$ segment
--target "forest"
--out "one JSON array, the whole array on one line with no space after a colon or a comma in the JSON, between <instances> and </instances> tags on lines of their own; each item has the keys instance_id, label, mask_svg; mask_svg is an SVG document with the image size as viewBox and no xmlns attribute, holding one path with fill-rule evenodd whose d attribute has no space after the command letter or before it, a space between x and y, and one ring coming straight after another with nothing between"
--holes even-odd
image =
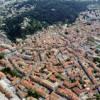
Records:
<instances>
[{"instance_id":1,"label":"forest","mask_svg":"<svg viewBox=\"0 0 100 100\"><path fill-rule=\"evenodd\" d=\"M29 12L25 12L21 14L18 14L16 17L6 18L5 22L5 26L2 27L2 28L6 33L9 39L13 40L11 41L16 41L16 38L24 38L29 34L33 34L37 31L42 29L44 27L48 27L46 26L56 24L60 22L70 24L74 22L80 13L81 12L87 9L87 5L91 2L84 2L68 1L52 0L42 0L44 1L40 0L36 1L34 0L30 0L26 2L25 2L16 8L18 9L24 5L28 4L33 5L35 5L35 9L30 10ZM27 18L31 21L29 21L27 26L23 29L21 28L22 26L21 22L22 24L24 20L24 18Z\"/></svg>"}]
</instances>

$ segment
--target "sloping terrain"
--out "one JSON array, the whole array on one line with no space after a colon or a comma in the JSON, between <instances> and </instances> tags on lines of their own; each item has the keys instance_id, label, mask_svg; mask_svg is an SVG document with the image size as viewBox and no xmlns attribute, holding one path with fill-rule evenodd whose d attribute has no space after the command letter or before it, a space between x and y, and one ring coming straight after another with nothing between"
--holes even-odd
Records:
<instances>
[{"instance_id":1,"label":"sloping terrain","mask_svg":"<svg viewBox=\"0 0 100 100\"><path fill-rule=\"evenodd\" d=\"M89 2L83 2L71 1L53 0L38 0L40 1L33 0L30 0L19 3L16 3L9 5L8 6L4 8L6 10L2 11L1 15L5 15L2 18L3 22L3 25L2 23L1 29L3 29L7 34L8 38L14 41L18 38L20 37L24 39L27 34L32 34L36 31L53 24L62 23L73 23L76 19L80 13L81 12L87 9L87 5L91 3ZM29 20L26 20L27 19Z\"/></svg>"}]
</instances>

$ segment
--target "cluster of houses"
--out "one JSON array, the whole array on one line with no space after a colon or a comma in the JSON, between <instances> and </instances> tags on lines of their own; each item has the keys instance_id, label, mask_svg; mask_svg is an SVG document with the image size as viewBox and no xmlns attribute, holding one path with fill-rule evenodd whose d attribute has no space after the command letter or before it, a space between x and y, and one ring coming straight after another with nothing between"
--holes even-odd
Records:
<instances>
[{"instance_id":1,"label":"cluster of houses","mask_svg":"<svg viewBox=\"0 0 100 100\"><path fill-rule=\"evenodd\" d=\"M76 21L72 26L67 27L67 25L63 26L56 26L56 25L48 27L48 28L31 36L27 36L26 40L17 39L16 43L7 44L2 42L0 45L0 98L2 98L2 100L79 100L96 99L96 95L100 93L100 66L97 66L97 64L100 65L99 62L95 62L93 56L97 56L96 47L94 41L92 37L94 37L99 45L100 39L98 38L100 34L100 25L99 21L92 22L92 24L88 24L88 25L85 23L80 21ZM98 55L99 57L99 52Z\"/></svg>"}]
</instances>

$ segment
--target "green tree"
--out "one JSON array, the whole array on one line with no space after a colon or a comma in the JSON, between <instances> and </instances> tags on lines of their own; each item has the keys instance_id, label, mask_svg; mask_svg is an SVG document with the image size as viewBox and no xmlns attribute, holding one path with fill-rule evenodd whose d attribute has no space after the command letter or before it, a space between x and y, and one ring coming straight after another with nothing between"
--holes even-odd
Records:
<instances>
[{"instance_id":1,"label":"green tree","mask_svg":"<svg viewBox=\"0 0 100 100\"><path fill-rule=\"evenodd\" d=\"M4 53L0 53L0 59L3 59L5 55Z\"/></svg>"},{"instance_id":2,"label":"green tree","mask_svg":"<svg viewBox=\"0 0 100 100\"><path fill-rule=\"evenodd\" d=\"M100 100L100 94L95 94L96 98L96 100Z\"/></svg>"},{"instance_id":3,"label":"green tree","mask_svg":"<svg viewBox=\"0 0 100 100\"><path fill-rule=\"evenodd\" d=\"M30 89L29 91L28 89L28 96L32 96L38 99L39 99L40 95L34 90Z\"/></svg>"},{"instance_id":4,"label":"green tree","mask_svg":"<svg viewBox=\"0 0 100 100\"><path fill-rule=\"evenodd\" d=\"M4 72L2 73L9 74L14 77L14 76L18 77L22 77L21 76L17 70L16 69L12 70L9 68L6 67L0 71Z\"/></svg>"}]
</instances>

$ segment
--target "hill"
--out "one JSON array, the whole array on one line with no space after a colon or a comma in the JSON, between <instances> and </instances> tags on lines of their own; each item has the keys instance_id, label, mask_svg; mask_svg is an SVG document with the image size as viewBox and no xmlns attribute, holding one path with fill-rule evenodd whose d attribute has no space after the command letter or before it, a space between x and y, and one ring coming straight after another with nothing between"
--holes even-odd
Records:
<instances>
[{"instance_id":1,"label":"hill","mask_svg":"<svg viewBox=\"0 0 100 100\"><path fill-rule=\"evenodd\" d=\"M8 7L3 13L5 16L4 17L4 24L2 28L6 33L9 39L15 41L17 37L18 39L19 37L24 38L28 34L32 34L38 30L42 29L43 27L47 27L49 25L56 24L60 22L61 23L68 23L66 24L72 23L74 22L80 13L81 12L87 9L87 5L91 3L89 2L80 2L76 1L58 0L49 0L51 1L45 0L26 0L26 1L19 3L17 2L11 5L7 6ZM4 12L6 11L7 12L5 15ZM8 12L6 10L9 9Z\"/></svg>"}]
</instances>

